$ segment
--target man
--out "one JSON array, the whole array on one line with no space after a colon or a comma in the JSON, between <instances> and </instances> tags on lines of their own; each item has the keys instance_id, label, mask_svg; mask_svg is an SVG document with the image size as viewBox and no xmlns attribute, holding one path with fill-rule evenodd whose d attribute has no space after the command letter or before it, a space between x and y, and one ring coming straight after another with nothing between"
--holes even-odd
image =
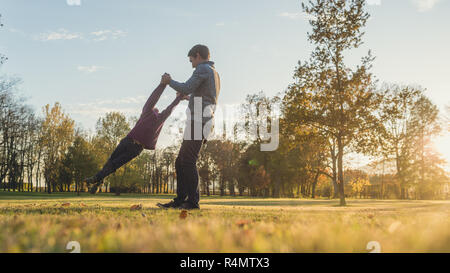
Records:
<instances>
[{"instance_id":1,"label":"man","mask_svg":"<svg viewBox=\"0 0 450 273\"><path fill-rule=\"evenodd\" d=\"M175 99L161 114L155 106L167 85L162 81L152 93L144 106L139 119L134 127L124 139L122 139L102 169L95 175L86 179L86 182L90 188L90 193L95 194L102 183L104 178L113 173L119 168L136 157L145 149L154 150L161 130L165 121L170 115L175 106L177 106L180 101L189 99L189 97L178 92Z\"/></svg>"},{"instance_id":2,"label":"man","mask_svg":"<svg viewBox=\"0 0 450 273\"><path fill-rule=\"evenodd\" d=\"M199 209L199 178L196 164L202 144L206 141L211 131L211 126L215 108L220 90L220 78L214 66L214 62L210 61L210 53L208 48L204 45L196 45L189 51L188 56L193 68L195 69L190 79L184 83L173 80L169 74L163 75L163 82L168 84L175 90L185 95L190 95L189 103L187 111L187 120L184 134L184 138L175 164L177 179L177 195L175 199L169 203L163 204L158 203L157 205L162 208Z\"/></svg>"}]
</instances>

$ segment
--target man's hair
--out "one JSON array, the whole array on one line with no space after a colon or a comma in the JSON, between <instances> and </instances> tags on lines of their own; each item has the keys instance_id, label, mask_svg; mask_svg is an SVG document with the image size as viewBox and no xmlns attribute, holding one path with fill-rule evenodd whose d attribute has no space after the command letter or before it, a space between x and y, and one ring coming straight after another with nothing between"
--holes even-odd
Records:
<instances>
[{"instance_id":1,"label":"man's hair","mask_svg":"<svg viewBox=\"0 0 450 273\"><path fill-rule=\"evenodd\" d=\"M197 53L204 59L209 59L210 57L210 52L207 46L199 44L197 45L196 45L189 51L188 56L189 57L194 57L194 59L197 55Z\"/></svg>"}]
</instances>

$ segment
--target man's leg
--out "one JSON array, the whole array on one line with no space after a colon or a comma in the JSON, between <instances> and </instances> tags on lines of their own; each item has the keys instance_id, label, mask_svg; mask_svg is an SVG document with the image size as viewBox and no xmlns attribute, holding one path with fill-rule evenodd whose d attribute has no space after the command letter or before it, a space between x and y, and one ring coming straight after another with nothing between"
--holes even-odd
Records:
<instances>
[{"instance_id":1,"label":"man's leg","mask_svg":"<svg viewBox=\"0 0 450 273\"><path fill-rule=\"evenodd\" d=\"M186 186L186 173L184 169L184 162L186 157L188 153L188 140L183 140L177 157L175 163L177 182L177 189L176 191L177 195L171 202L165 203L157 203L157 206L161 208L179 208L184 201L186 200L188 193ZM189 126L185 126L185 135L187 130L191 130ZM189 121L186 122L189 124Z\"/></svg>"},{"instance_id":2,"label":"man's leg","mask_svg":"<svg viewBox=\"0 0 450 273\"><path fill-rule=\"evenodd\" d=\"M181 147L176 160L177 188L177 197L173 201L166 204L158 204L159 207L168 208L179 207L184 202L188 202L192 208L199 207L199 194L198 185L199 183L198 172L196 164L202 144L206 140L193 140L194 134L194 122L188 120L185 128L184 137ZM186 134L187 130L189 130L191 134ZM201 126L203 129L203 123Z\"/></svg>"},{"instance_id":3,"label":"man's leg","mask_svg":"<svg viewBox=\"0 0 450 273\"><path fill-rule=\"evenodd\" d=\"M202 140L184 140L182 145L185 149L180 150L180 167L182 168L183 176L183 190L187 197L186 201L193 207L199 207L199 179L197 167L196 165L198 158L202 145Z\"/></svg>"},{"instance_id":4,"label":"man's leg","mask_svg":"<svg viewBox=\"0 0 450 273\"><path fill-rule=\"evenodd\" d=\"M182 144L181 148L176 160L175 165L177 181L177 195L175 199L174 198L174 202L178 205L185 201L185 200L187 196L187 192L185 188L185 183L183 180L184 176L181 156L183 155L183 149L184 151L183 144Z\"/></svg>"}]
</instances>

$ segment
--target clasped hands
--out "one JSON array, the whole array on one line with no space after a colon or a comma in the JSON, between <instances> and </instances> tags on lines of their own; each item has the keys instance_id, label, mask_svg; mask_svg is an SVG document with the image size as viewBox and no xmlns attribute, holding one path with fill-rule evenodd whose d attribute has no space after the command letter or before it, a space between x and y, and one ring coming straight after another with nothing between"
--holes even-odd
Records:
<instances>
[{"instance_id":1,"label":"clasped hands","mask_svg":"<svg viewBox=\"0 0 450 273\"><path fill-rule=\"evenodd\" d=\"M171 78L170 74L166 73L163 76L162 74L161 83L166 84L166 85L170 83L171 79ZM190 96L189 95L185 95L179 92L177 92L177 97L180 96L181 96L182 101L183 100L189 100L190 98Z\"/></svg>"},{"instance_id":2,"label":"clasped hands","mask_svg":"<svg viewBox=\"0 0 450 273\"><path fill-rule=\"evenodd\" d=\"M167 85L168 84L169 84L172 79L171 78L170 74L166 73L162 75L161 83L162 81L162 83Z\"/></svg>"}]
</instances>

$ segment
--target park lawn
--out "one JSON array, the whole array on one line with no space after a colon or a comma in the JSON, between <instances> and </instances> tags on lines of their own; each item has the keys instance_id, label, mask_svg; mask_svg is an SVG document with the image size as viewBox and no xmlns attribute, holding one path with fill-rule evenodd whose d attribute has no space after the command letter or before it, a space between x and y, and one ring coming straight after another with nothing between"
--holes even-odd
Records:
<instances>
[{"instance_id":1,"label":"park lawn","mask_svg":"<svg viewBox=\"0 0 450 273\"><path fill-rule=\"evenodd\" d=\"M241 197L201 197L201 210L188 212L186 218L180 217L180 210L163 210L156 208L155 203L170 201L171 195L122 195L100 194L95 196L84 194L78 197L72 193L17 193L0 192L0 252L69 252L65 247L70 240L80 242L81 252L364 252L370 252L365 248L370 241L378 241L382 252L450 252L450 201L348 200L348 206L339 208L337 200L313 199L268 199ZM142 204L142 210L130 210L131 205Z\"/></svg>"}]
</instances>

